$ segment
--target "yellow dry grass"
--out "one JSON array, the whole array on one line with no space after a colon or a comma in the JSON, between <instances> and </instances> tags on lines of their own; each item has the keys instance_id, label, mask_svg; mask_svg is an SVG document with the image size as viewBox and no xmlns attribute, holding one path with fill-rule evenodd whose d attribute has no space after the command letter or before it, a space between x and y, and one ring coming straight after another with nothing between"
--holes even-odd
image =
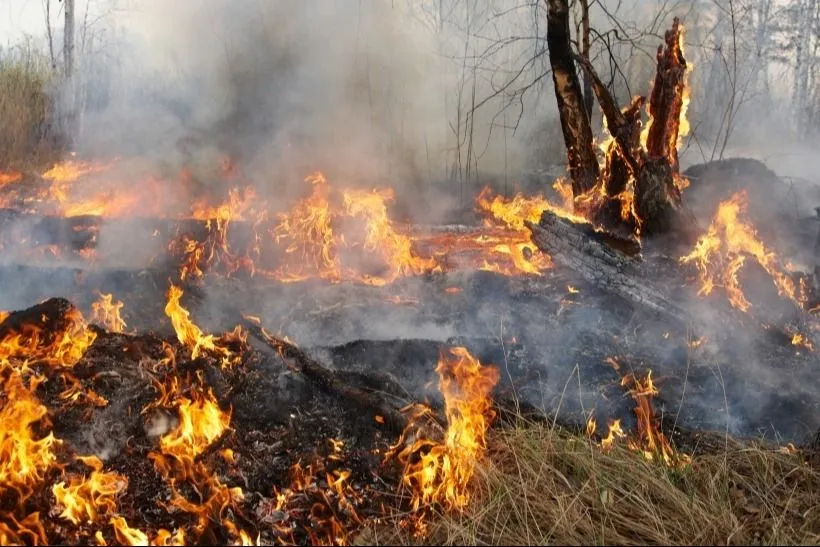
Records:
<instances>
[{"instance_id":1,"label":"yellow dry grass","mask_svg":"<svg viewBox=\"0 0 820 547\"><path fill-rule=\"evenodd\" d=\"M51 101L46 91L46 86L51 76L47 60L32 48L24 44L17 47L0 52L0 129L0 169L24 169L45 160L44 156L51 154L44 138L44 129L47 122Z\"/></svg>"},{"instance_id":2,"label":"yellow dry grass","mask_svg":"<svg viewBox=\"0 0 820 547\"><path fill-rule=\"evenodd\" d=\"M411 538L398 526L384 525L366 530L357 543L451 545L462 544L485 545L562 545L805 544L820 544L820 472L806 463L802 454L727 441L719 453L695 456L690 465L675 470L647 460L622 445L605 454L593 441L541 425L526 424L493 432L487 461L481 464L473 485L475 495L469 507L461 513L437 514L429 519L428 535L422 540Z\"/></svg>"}]
</instances>

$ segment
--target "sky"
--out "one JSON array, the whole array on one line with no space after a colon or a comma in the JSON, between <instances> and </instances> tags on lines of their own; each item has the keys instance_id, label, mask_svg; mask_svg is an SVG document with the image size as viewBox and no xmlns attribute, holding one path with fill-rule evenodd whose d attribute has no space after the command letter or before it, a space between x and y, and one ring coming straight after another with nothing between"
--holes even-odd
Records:
<instances>
[{"instance_id":1,"label":"sky","mask_svg":"<svg viewBox=\"0 0 820 547\"><path fill-rule=\"evenodd\" d=\"M0 46L5 47L19 43L27 35L39 39L45 37L44 2L51 2L51 19L53 27L61 28L63 23L62 1L56 0L0 0ZM91 19L101 11L101 6L114 4L111 0L75 0L76 17L78 22L83 19L86 9L90 10Z\"/></svg>"}]
</instances>

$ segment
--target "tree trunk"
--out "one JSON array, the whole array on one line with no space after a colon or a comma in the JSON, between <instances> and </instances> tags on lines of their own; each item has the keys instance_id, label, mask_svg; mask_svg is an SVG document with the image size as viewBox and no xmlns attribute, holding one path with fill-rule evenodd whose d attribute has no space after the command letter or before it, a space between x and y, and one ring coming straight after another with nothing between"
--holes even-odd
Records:
<instances>
[{"instance_id":1,"label":"tree trunk","mask_svg":"<svg viewBox=\"0 0 820 547\"><path fill-rule=\"evenodd\" d=\"M551 67L556 96L567 154L574 196L578 196L593 188L599 173L598 164L593 145L593 137L588 116L586 114L583 97L574 62L570 43L569 8L567 0L548 0L548 17L547 40Z\"/></svg>"},{"instance_id":2,"label":"tree trunk","mask_svg":"<svg viewBox=\"0 0 820 547\"><path fill-rule=\"evenodd\" d=\"M64 64L65 76L68 81L73 77L74 62L74 42L75 20L75 4L74 0L65 0L64 12L65 16L64 33Z\"/></svg>"},{"instance_id":3,"label":"tree trunk","mask_svg":"<svg viewBox=\"0 0 820 547\"><path fill-rule=\"evenodd\" d=\"M591 62L590 57L590 34L589 11L589 4L588 0L580 0L581 10L581 27L582 34L581 55L587 62ZM583 91L585 111L588 119L592 120L592 111L594 103L592 83L589 73L585 71L583 77Z\"/></svg>"}]
</instances>

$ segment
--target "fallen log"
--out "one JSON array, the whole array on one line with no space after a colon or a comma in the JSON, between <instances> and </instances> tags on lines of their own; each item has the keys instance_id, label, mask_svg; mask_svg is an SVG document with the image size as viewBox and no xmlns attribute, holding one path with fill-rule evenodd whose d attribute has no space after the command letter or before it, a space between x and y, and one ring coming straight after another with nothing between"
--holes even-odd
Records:
<instances>
[{"instance_id":1,"label":"fallen log","mask_svg":"<svg viewBox=\"0 0 820 547\"><path fill-rule=\"evenodd\" d=\"M632 257L609 246L592 235L596 233L594 228L588 224L575 224L546 210L538 224L524 221L532 233L532 241L543 251L549 253L555 263L575 271L586 281L604 290L611 292L654 311L671 317L679 321L687 321L689 313L682 306L666 297L662 290L653 286L648 279L648 272L639 257Z\"/></svg>"},{"instance_id":2,"label":"fallen log","mask_svg":"<svg viewBox=\"0 0 820 547\"><path fill-rule=\"evenodd\" d=\"M244 318L241 324L258 340L273 350L284 359L288 367L304 376L320 389L327 393L334 394L356 405L364 412L370 413L375 421L382 422L393 432L399 434L408 426L408 418L379 394L352 385L345 381L339 373L328 369L310 357L296 345L267 333L259 324Z\"/></svg>"}]
</instances>

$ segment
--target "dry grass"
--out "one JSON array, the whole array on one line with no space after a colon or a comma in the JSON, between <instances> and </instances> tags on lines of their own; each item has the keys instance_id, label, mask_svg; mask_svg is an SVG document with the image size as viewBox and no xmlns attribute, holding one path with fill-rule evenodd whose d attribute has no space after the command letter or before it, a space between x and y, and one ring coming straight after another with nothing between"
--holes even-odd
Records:
<instances>
[{"instance_id":1,"label":"dry grass","mask_svg":"<svg viewBox=\"0 0 820 547\"><path fill-rule=\"evenodd\" d=\"M9 168L24 169L31 165L46 161L51 154L46 128L51 102L46 90L51 75L47 59L25 44L9 50L0 51L0 133L0 170Z\"/></svg>"},{"instance_id":2,"label":"dry grass","mask_svg":"<svg viewBox=\"0 0 820 547\"><path fill-rule=\"evenodd\" d=\"M682 544L820 544L820 472L805 463L801 455L730 443L721 454L696 456L689 466L675 470L645 460L641 455L619 446L606 455L591 441L536 424L493 432L489 460L477 473L474 498L464 513L431 517L425 544L491 544L495 545L542 544L673 545ZM394 526L368 530L358 541L386 544L419 544Z\"/></svg>"}]
</instances>

